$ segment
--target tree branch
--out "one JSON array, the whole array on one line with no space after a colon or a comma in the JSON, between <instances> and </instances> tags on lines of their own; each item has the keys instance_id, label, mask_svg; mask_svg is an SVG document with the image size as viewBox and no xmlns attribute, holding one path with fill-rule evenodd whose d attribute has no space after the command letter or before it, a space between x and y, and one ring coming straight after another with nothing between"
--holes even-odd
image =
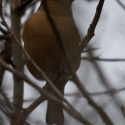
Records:
<instances>
[{"instance_id":1,"label":"tree branch","mask_svg":"<svg viewBox=\"0 0 125 125\"><path fill-rule=\"evenodd\" d=\"M80 59L84 60L93 61L100 61L113 62L122 62L123 61L124 63L125 59L109 59L105 58L93 57L92 58L88 57L83 57Z\"/></svg>"}]
</instances>

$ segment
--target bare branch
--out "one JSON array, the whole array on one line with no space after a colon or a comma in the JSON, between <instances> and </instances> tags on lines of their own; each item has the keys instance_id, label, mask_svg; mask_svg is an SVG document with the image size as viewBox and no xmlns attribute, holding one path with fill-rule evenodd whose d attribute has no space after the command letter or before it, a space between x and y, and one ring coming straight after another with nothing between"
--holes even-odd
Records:
<instances>
[{"instance_id":1,"label":"bare branch","mask_svg":"<svg viewBox=\"0 0 125 125\"><path fill-rule=\"evenodd\" d=\"M116 0L121 7L125 10L125 6L120 0Z\"/></svg>"},{"instance_id":2,"label":"bare branch","mask_svg":"<svg viewBox=\"0 0 125 125\"><path fill-rule=\"evenodd\" d=\"M113 62L122 62L123 61L124 63L125 59L109 59L96 57L91 57L93 58L87 57L83 57L80 59L91 61L95 60L93 61L100 61Z\"/></svg>"},{"instance_id":3,"label":"bare branch","mask_svg":"<svg viewBox=\"0 0 125 125\"><path fill-rule=\"evenodd\" d=\"M111 89L107 91L102 92L98 92L88 93L88 95L93 96L100 96L106 94L112 94L110 95L115 94L119 92L124 91L125 91L125 87L118 89L114 88L116 89ZM85 97L80 93L66 93L65 96L69 96L78 97Z\"/></svg>"}]
</instances>

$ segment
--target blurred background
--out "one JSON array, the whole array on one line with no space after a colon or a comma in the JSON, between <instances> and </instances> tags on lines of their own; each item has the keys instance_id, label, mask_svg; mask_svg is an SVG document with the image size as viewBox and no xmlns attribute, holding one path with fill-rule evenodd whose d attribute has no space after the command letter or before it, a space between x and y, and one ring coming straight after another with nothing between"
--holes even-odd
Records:
<instances>
[{"instance_id":1,"label":"blurred background","mask_svg":"<svg viewBox=\"0 0 125 125\"><path fill-rule=\"evenodd\" d=\"M100 19L97 26L95 31L95 35L87 46L91 47L93 50L93 54L96 59L94 64L92 61L88 60L89 56L88 52L83 52L82 55L81 65L77 73L80 80L84 85L93 100L104 109L104 110L111 119L115 125L125 125L125 109L124 111L125 103L125 83L124 85L125 77L125 34L125 0L119 0L123 4L121 5L118 0L105 0L105 2ZM98 2L98 0L75 0L72 5L73 15L75 22L81 36L81 40L85 36L94 16ZM97 112L91 107L89 105L85 98L80 94L80 92L76 86L72 81L69 81L65 88L65 96L68 100L85 118L89 120L95 125L104 125L104 124ZM27 121L32 125L45 125L46 101L40 105L28 116ZM37 91L29 85L25 84L24 91L24 108L30 105L39 95ZM6 71L4 75L2 87L6 94L9 98L12 103L13 81L12 74ZM34 3L34 5L26 10L21 20L23 26L24 23L29 16L36 11L40 3L40 1ZM4 0L3 6L3 10L6 21L10 26L10 5L8 0ZM71 117L65 112L65 125L82 125L81 123ZM38 85L42 87L45 83L45 81L37 81L28 71L27 67L25 65L24 69L25 73L34 81L38 83ZM1 125L9 125L9 120L0 110L0 119ZM3 46L1 41L0 45Z\"/></svg>"}]
</instances>

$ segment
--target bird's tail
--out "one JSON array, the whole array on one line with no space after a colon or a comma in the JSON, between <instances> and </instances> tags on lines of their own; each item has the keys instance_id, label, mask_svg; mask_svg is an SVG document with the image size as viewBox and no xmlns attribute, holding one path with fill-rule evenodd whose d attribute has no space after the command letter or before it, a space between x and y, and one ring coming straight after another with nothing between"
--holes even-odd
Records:
<instances>
[{"instance_id":1,"label":"bird's tail","mask_svg":"<svg viewBox=\"0 0 125 125\"><path fill-rule=\"evenodd\" d=\"M59 104L56 104L51 101L48 100L47 110L46 117L46 121L48 125L56 124L59 125L63 125L64 121L63 107ZM59 91L64 95L64 89L65 85L67 82L67 80L62 80L61 83L58 83L57 86L56 86ZM57 97L55 93L54 96L55 96L58 98L60 97ZM62 102L63 104L63 101Z\"/></svg>"}]
</instances>

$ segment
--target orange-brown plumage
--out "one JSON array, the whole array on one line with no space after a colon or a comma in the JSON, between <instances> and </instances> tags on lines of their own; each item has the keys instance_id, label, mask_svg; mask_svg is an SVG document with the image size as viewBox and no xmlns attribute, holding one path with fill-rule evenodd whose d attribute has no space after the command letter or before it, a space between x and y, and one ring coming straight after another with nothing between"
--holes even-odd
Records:
<instances>
[{"instance_id":1,"label":"orange-brown plumage","mask_svg":"<svg viewBox=\"0 0 125 125\"><path fill-rule=\"evenodd\" d=\"M57 71L58 72L59 71L61 63L65 63L66 61L65 55L61 49L59 45L59 41L57 41L55 34L49 22L45 11L44 10L42 3L41 5L36 13L34 14L28 19L24 25L22 36L24 41L24 47L32 58L36 63L46 74L53 82L58 75ZM78 49L80 41L80 37L78 33L78 31L74 23L70 6L72 5L65 3L65 4L62 2L67 0L56 0L58 1L47 0L48 6L52 17L61 36L65 46L70 56L72 56L77 49ZM47 123L55 123L62 124L63 122L63 118L61 119L59 115L63 117L63 115L62 107L57 108L57 110L58 110L62 110L60 112L58 111L56 112L56 109L51 109L52 107L55 108L55 107L48 104L49 111L48 109L47 112ZM43 79L39 73L30 63L26 61L26 64L30 72L35 78L39 80L43 80ZM60 90L63 94L65 84L68 80L63 79L59 84L55 86ZM73 63L75 70L77 70L80 64L80 54L75 60ZM55 119L52 115L55 114ZM67 65L66 68L68 69ZM48 118L51 117L53 118Z\"/></svg>"}]
</instances>

